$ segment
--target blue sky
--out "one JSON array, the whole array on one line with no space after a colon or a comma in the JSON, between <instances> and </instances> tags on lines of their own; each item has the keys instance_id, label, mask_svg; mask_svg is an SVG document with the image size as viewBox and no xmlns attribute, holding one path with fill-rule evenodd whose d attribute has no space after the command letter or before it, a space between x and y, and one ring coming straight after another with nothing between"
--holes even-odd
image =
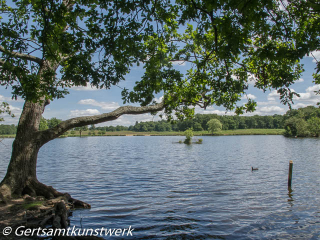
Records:
<instances>
[{"instance_id":1,"label":"blue sky","mask_svg":"<svg viewBox=\"0 0 320 240\"><path fill-rule=\"evenodd\" d=\"M93 115L112 111L118 107L123 105L121 98L121 88L115 86L108 90L97 90L89 86L87 87L78 87L70 89L70 94L63 99L54 100L47 107L43 115L46 119L54 117L65 120L69 118L81 116ZM302 96L299 98L295 98L293 108L298 108L313 105L320 101L320 95L317 95L313 92L320 89L320 85L314 85L312 75L315 71L316 63L312 57L305 57L302 62L304 65L305 71L299 81L292 85L292 89ZM244 115L252 115L256 114L261 115L283 114L288 110L288 106L282 105L279 100L279 97L275 90L263 92L264 91L255 88L253 83L249 84L248 96L254 99L258 104L256 112ZM12 111L16 116L14 119L4 115L5 121L3 124L17 124L21 110L23 106L23 100L19 99L16 101L11 99L11 90L0 86L0 102L5 101L9 103ZM123 125L127 126L132 125L137 121L142 121L159 120L159 117L154 117L149 114L143 114L141 115L131 115L123 116L114 121L104 123L99 125ZM135 82L139 80L143 72L142 66L133 68L132 72L126 76L126 81L120 82L119 86L128 88L132 87ZM224 108L213 106L206 109L196 109L196 113L215 113L221 115L225 114L230 115L235 114L231 112L225 112ZM177 64L176 68L186 71L187 66L183 64ZM320 59L320 52L314 52L315 58ZM239 104L247 102L244 98ZM161 94L156 97L160 98Z\"/></svg>"}]
</instances>

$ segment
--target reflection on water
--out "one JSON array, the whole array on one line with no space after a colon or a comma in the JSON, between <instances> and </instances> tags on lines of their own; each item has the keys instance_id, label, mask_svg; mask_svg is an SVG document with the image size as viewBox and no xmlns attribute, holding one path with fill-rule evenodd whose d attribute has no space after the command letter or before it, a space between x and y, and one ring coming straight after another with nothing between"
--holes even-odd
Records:
<instances>
[{"instance_id":1,"label":"reflection on water","mask_svg":"<svg viewBox=\"0 0 320 240\"><path fill-rule=\"evenodd\" d=\"M288 139L281 136L226 136L224 137L203 137L203 144L186 145L172 143L179 141L183 137L94 137L57 139L45 145L39 153L38 168L38 176L39 180L64 192L69 192L75 197L92 204L92 210L75 211L71 224L88 228L123 228L134 227L134 239L319 239L320 216L319 212L320 206L319 198L320 188L320 139ZM4 176L11 149L0 147L0 177ZM294 160L293 181L292 189L288 190L287 184L288 176L288 162ZM258 167L258 171L251 172L251 166ZM12 141L5 139L6 144L10 146Z\"/></svg>"},{"instance_id":2,"label":"reflection on water","mask_svg":"<svg viewBox=\"0 0 320 240\"><path fill-rule=\"evenodd\" d=\"M293 196L293 192L292 188L288 188L288 202L290 207L294 206L293 205L293 200L294 202Z\"/></svg>"}]
</instances>

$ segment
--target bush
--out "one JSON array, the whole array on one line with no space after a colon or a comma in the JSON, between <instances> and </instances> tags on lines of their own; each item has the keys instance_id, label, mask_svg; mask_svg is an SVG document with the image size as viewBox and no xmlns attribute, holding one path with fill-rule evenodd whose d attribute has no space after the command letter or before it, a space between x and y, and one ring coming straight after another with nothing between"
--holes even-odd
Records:
<instances>
[{"instance_id":1,"label":"bush","mask_svg":"<svg viewBox=\"0 0 320 240\"><path fill-rule=\"evenodd\" d=\"M209 132L214 133L212 132L220 131L222 129L222 125L220 121L217 119L211 119L207 124Z\"/></svg>"},{"instance_id":2,"label":"bush","mask_svg":"<svg viewBox=\"0 0 320 240\"><path fill-rule=\"evenodd\" d=\"M310 133L308 129L308 125L306 121L304 119L295 117L292 117L285 121L285 136L292 137L306 137L310 135Z\"/></svg>"},{"instance_id":3,"label":"bush","mask_svg":"<svg viewBox=\"0 0 320 240\"><path fill-rule=\"evenodd\" d=\"M186 144L191 144L191 140L193 136L193 132L192 129L187 129L184 133L184 134L186 137L185 141L183 142Z\"/></svg>"}]
</instances>

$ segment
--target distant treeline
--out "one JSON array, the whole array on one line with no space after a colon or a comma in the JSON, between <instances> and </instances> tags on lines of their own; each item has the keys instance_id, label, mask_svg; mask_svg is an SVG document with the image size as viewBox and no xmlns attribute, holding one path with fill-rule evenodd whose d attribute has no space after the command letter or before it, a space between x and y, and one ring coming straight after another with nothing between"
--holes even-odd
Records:
<instances>
[{"instance_id":1,"label":"distant treeline","mask_svg":"<svg viewBox=\"0 0 320 240\"><path fill-rule=\"evenodd\" d=\"M12 124L13 125L5 125L1 124L0 127L0 135L12 135L16 134L17 128L18 127Z\"/></svg>"},{"instance_id":2,"label":"distant treeline","mask_svg":"<svg viewBox=\"0 0 320 240\"><path fill-rule=\"evenodd\" d=\"M164 120L156 122L148 121L150 122L141 122L129 127L128 130L140 132L155 131L163 132L164 131L184 131L187 129L191 128L195 131L208 131L208 121L212 119L218 119L222 124L222 130L249 129L286 129L286 136L320 136L320 107L309 106L304 108L288 110L285 115L261 116L257 115L251 116L222 116L215 114L196 114L194 118L189 120L180 121L175 124L171 124Z\"/></svg>"},{"instance_id":3,"label":"distant treeline","mask_svg":"<svg viewBox=\"0 0 320 240\"><path fill-rule=\"evenodd\" d=\"M73 129L70 131L87 131L89 130L94 131L96 130L102 132L128 131L145 132L155 131L159 132L174 131L184 131L191 128L195 131L207 131L208 129L207 123L211 119L218 119L222 124L222 130L249 129L285 129L286 131L285 136L297 136L301 137L306 136L320 136L320 108L318 107L308 106L308 107L297 109L298 110L292 109L283 115L263 116L256 115L252 116L222 116L215 114L196 114L193 119L189 119L172 124L164 120L159 121L137 122L132 126L127 127L125 126L114 126L96 127L93 125ZM41 118L40 130L44 130L55 126L62 121L56 118L47 119ZM0 135L11 134L16 134L16 125L0 125Z\"/></svg>"},{"instance_id":4,"label":"distant treeline","mask_svg":"<svg viewBox=\"0 0 320 240\"><path fill-rule=\"evenodd\" d=\"M214 119L218 119L222 124L222 130L248 129L279 129L283 128L283 123L284 119L282 115L264 116L257 116L259 115L251 116L220 116L216 114L196 114L194 118L182 121L179 121L175 124L171 124L164 120L156 122L148 121L150 122L136 122L135 126L130 126L128 130L136 131L138 132L157 131L161 132L166 131L184 131L191 128L195 131L207 131L208 129L207 124L209 120Z\"/></svg>"}]
</instances>

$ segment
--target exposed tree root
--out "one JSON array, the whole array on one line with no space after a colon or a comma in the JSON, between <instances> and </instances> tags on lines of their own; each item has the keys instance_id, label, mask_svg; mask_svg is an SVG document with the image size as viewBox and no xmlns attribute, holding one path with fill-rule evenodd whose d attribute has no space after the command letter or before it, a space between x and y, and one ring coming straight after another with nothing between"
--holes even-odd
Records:
<instances>
[{"instance_id":1,"label":"exposed tree root","mask_svg":"<svg viewBox=\"0 0 320 240\"><path fill-rule=\"evenodd\" d=\"M12 194L10 199L8 197L10 192L15 192L7 186L1 185L0 188L0 197L2 200L0 206L0 211L2 216L0 216L0 229L7 226L11 226L13 228L20 226L25 226L28 228L48 228L52 227L54 229L67 229L70 223L69 218L71 209L80 208L91 208L90 204L81 201L73 198L67 193L63 193L59 192L50 186L43 184L36 180L32 181L29 181L22 191L23 196L19 196ZM103 239L101 238L90 238L78 237L64 238L60 236L55 239L84 239ZM0 232L0 240L2 236ZM13 239L15 239L13 235Z\"/></svg>"},{"instance_id":2,"label":"exposed tree root","mask_svg":"<svg viewBox=\"0 0 320 240\"><path fill-rule=\"evenodd\" d=\"M59 197L64 197L68 203L72 205L72 208L91 208L90 204L84 202L73 198L67 193L62 193L56 190L51 186L48 186L40 182L36 179L31 179L33 180L28 180L28 181L24 188L23 188L19 191L12 189L6 184L2 184L0 187L0 204L2 203L6 203L8 200L21 197L25 195L28 195L34 198L39 197L43 197L46 199L51 199ZM16 193L19 192L18 196L13 196L15 195L11 193Z\"/></svg>"}]
</instances>

